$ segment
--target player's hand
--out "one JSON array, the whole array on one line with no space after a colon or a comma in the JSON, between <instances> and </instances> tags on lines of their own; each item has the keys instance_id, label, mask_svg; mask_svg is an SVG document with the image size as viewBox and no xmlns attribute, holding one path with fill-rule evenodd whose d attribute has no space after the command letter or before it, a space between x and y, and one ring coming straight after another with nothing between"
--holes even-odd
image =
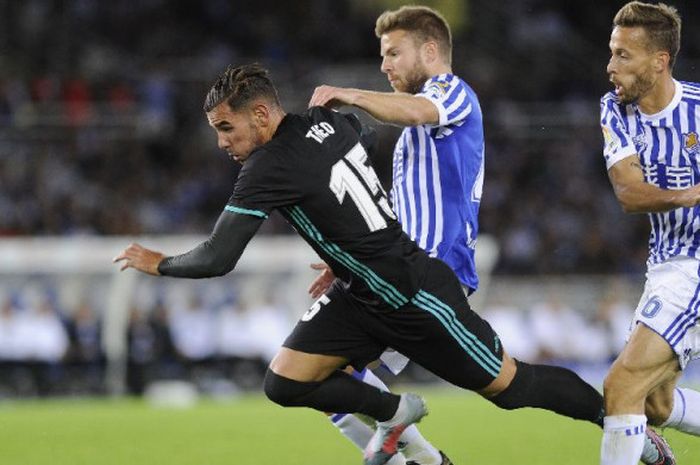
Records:
<instances>
[{"instance_id":1,"label":"player's hand","mask_svg":"<svg viewBox=\"0 0 700 465\"><path fill-rule=\"evenodd\" d=\"M320 273L312 283L309 288L308 291L310 295L313 299L317 299L327 291L330 287L335 278L335 276L328 265L325 263L318 263L309 265L312 269L320 271Z\"/></svg>"},{"instance_id":2,"label":"player's hand","mask_svg":"<svg viewBox=\"0 0 700 465\"><path fill-rule=\"evenodd\" d=\"M165 256L161 253L146 248L136 243L132 243L123 251L113 259L113 263L123 262L119 271L123 271L128 268L132 268L145 273L153 275L159 275L158 266Z\"/></svg>"},{"instance_id":3,"label":"player's hand","mask_svg":"<svg viewBox=\"0 0 700 465\"><path fill-rule=\"evenodd\" d=\"M316 87L308 105L309 107L318 106L324 106L330 108L336 108L345 105L352 105L352 89L334 87L326 85Z\"/></svg>"}]
</instances>

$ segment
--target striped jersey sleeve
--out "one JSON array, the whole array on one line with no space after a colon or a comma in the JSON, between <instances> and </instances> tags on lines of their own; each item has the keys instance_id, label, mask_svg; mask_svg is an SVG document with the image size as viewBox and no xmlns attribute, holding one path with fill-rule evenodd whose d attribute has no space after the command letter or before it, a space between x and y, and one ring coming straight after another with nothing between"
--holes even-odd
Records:
<instances>
[{"instance_id":1,"label":"striped jersey sleeve","mask_svg":"<svg viewBox=\"0 0 700 465\"><path fill-rule=\"evenodd\" d=\"M603 154L606 161L607 170L609 169L617 162L627 157L636 154L637 150L628 129L626 125L626 121L621 112L622 107L619 103L617 97L612 93L607 93L601 100L601 115L600 122L604 141Z\"/></svg>"},{"instance_id":2,"label":"striped jersey sleeve","mask_svg":"<svg viewBox=\"0 0 700 465\"><path fill-rule=\"evenodd\" d=\"M416 95L429 99L437 108L439 115L439 126L443 126L459 122L465 119L472 112L472 104L468 96L465 84L456 76L449 74L442 74L433 77L425 83L421 91Z\"/></svg>"}]
</instances>

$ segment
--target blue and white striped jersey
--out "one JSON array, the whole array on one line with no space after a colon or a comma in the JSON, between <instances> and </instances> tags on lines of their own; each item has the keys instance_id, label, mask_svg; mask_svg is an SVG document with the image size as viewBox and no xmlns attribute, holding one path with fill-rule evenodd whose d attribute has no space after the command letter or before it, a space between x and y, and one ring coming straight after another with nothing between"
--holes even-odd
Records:
<instances>
[{"instance_id":1,"label":"blue and white striped jersey","mask_svg":"<svg viewBox=\"0 0 700 465\"><path fill-rule=\"evenodd\" d=\"M395 147L393 161L393 184L391 195L394 210L405 232L432 256L442 259L453 269L462 283L474 290L478 287L478 278L475 267L474 254L478 230L478 211L482 193L484 169L484 140L481 109L476 94L462 79L450 74L440 74L429 79L417 95L427 98L437 106L440 122L436 125L424 125L405 128Z\"/></svg>"},{"instance_id":2,"label":"blue and white striped jersey","mask_svg":"<svg viewBox=\"0 0 700 465\"><path fill-rule=\"evenodd\" d=\"M700 183L700 146L698 135L700 124L700 83L674 81L676 89L673 99L665 109L653 115L643 114L636 104L623 105L613 91L601 98L601 123L604 139L604 155L608 169L624 158L637 154L647 182L663 189L675 190L687 188ZM657 264L677 255L699 258L698 249L700 245L700 207L680 208L660 213L650 213L651 229L648 265Z\"/></svg>"}]
</instances>

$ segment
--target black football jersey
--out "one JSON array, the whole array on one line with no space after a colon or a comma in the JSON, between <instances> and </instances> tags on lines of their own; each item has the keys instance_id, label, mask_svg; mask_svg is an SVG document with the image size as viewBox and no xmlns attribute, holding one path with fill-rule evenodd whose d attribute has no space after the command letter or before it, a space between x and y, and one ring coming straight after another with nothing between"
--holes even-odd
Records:
<instances>
[{"instance_id":1,"label":"black football jersey","mask_svg":"<svg viewBox=\"0 0 700 465\"><path fill-rule=\"evenodd\" d=\"M428 257L401 229L359 136L359 127L346 115L321 107L314 107L301 114L286 114L272 139L252 152L242 167L227 209L239 213L265 217L276 208L330 267L336 276L347 283L351 294L357 298L380 307L397 308L410 301L422 284Z\"/></svg>"}]
</instances>

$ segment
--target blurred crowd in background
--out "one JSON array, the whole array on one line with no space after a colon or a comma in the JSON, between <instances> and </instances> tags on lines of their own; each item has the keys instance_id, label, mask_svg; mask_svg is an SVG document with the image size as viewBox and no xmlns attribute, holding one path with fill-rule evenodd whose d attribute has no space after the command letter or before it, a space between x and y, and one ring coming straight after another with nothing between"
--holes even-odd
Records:
<instances>
[{"instance_id":1,"label":"blurred crowd in background","mask_svg":"<svg viewBox=\"0 0 700 465\"><path fill-rule=\"evenodd\" d=\"M0 0L0 238L19 236L118 235L208 233L230 195L238 169L218 148L202 109L203 99L214 78L228 65L258 61L270 69L287 111L304 111L315 86L325 84L391 90L381 71L374 21L380 12L403 4L395 0L310 0L264 3L247 0L111 0ZM532 0L437 0L424 2L444 12L454 34L453 69L478 92L486 122L486 174L480 218L481 232L493 236L501 246L496 275L525 275L589 273L629 274L641 281L646 259L647 217L623 215L606 177L598 118L598 98L610 89L605 70L611 21L623 2ZM223 379L222 373L235 383L257 386L267 360L292 325L288 311L271 302L250 305L235 300L204 305L194 296L188 305L173 306L162 300L148 308L133 307L129 325L128 389L139 394L152 378L170 378ZM10 293L0 301L0 395L103 391L105 362L102 351L100 312L89 303L61 309L49 298L31 299ZM540 304L523 308L496 305L483 309L515 356L534 361L606 362L619 350L634 303L605 296L586 309L571 307L561 298L544 298ZM696 1L674 1L684 19L682 46L675 77L697 81L700 60L700 12ZM391 150L400 130L375 124L381 136L373 162L383 183L390 182ZM280 217L273 216L263 225L263 234L293 233Z\"/></svg>"},{"instance_id":2,"label":"blurred crowd in background","mask_svg":"<svg viewBox=\"0 0 700 465\"><path fill-rule=\"evenodd\" d=\"M129 311L126 333L125 389L129 394L141 395L153 383L165 381L184 381L192 383L201 392L214 395L225 395L247 390L259 390L267 366L304 308L289 308L289 302L268 297L241 298L241 283L231 285L221 280L219 293L213 287L176 289L174 280L168 280L172 287L159 289L148 298L135 299ZM107 383L103 300L87 295L73 306L64 306L49 281L28 280L20 293L8 294L0 300L0 397L103 394L111 391ZM519 305L496 300L478 312L494 326L511 355L521 360L596 369L591 382L601 382L606 369L623 346L633 307L613 281L607 291L590 299L588 308L578 308L567 301L566 296L552 291L543 294L539 300ZM437 378L412 363L397 381L436 382Z\"/></svg>"},{"instance_id":3,"label":"blurred crowd in background","mask_svg":"<svg viewBox=\"0 0 700 465\"><path fill-rule=\"evenodd\" d=\"M378 42L373 31L375 17L384 9L399 6L397 1L306 0L275 5L245 0L178 1L0 0L0 235L122 234L208 232L231 192L237 169L217 148L201 108L208 87L227 64L259 61L271 69L287 110L303 111L315 85L326 83L390 90L379 68ZM619 5L615 2L598 3L537 0L446 0L427 2L444 12L454 32L454 68L479 94L486 120L487 164L481 219L483 232L494 235L503 246L496 273L627 272L643 269L647 228L645 217L624 217L612 195L602 159L597 100L609 87L605 73L611 19ZM699 29L686 26L676 75L680 78L696 77L700 48ZM382 142L374 163L386 183L389 179L391 148L397 134L395 128L381 128ZM699 12L684 1L677 2L686 24L693 24ZM264 227L270 233L290 232L278 217Z\"/></svg>"},{"instance_id":4,"label":"blurred crowd in background","mask_svg":"<svg viewBox=\"0 0 700 465\"><path fill-rule=\"evenodd\" d=\"M142 394L148 385L159 380L195 381L202 390L221 389L235 390L259 388L267 366L294 323L292 311L267 297L248 301L240 297L235 286L226 286L226 290L212 298L203 298L212 289L180 292L170 290L167 294L133 303L129 310L126 332L126 390L132 394ZM63 306L57 296L57 290L45 280L30 279L17 293L0 298L0 397L25 396L103 394L109 391L106 382L107 363L105 345L104 300L88 294L74 306Z\"/></svg>"}]
</instances>

